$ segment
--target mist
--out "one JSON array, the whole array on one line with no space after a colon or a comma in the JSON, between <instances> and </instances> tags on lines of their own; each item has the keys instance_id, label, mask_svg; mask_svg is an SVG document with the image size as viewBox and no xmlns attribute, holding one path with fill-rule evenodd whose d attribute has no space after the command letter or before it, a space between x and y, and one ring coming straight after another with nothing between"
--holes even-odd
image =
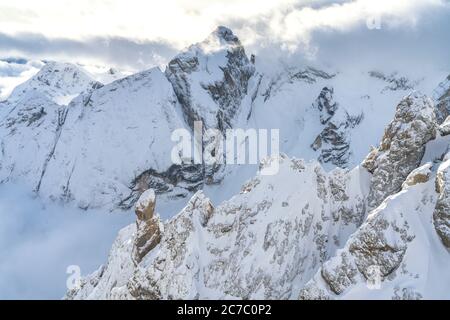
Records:
<instances>
[{"instance_id":1,"label":"mist","mask_svg":"<svg viewBox=\"0 0 450 320\"><path fill-rule=\"evenodd\" d=\"M65 207L55 204L44 204L40 199L36 198L25 188L17 185L9 184L0 186L0 299L61 299L66 291L66 281L69 276L66 272L69 265L78 265L83 276L96 270L107 258L108 252L119 230L133 221L135 216L131 212L110 214L100 211L84 211L69 206Z\"/></svg>"}]
</instances>

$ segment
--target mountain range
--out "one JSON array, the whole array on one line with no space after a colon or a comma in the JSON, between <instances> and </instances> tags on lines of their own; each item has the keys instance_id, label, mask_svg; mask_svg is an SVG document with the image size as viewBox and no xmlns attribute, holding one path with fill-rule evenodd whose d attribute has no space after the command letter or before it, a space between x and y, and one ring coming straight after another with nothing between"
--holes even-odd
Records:
<instances>
[{"instance_id":1,"label":"mountain range","mask_svg":"<svg viewBox=\"0 0 450 320\"><path fill-rule=\"evenodd\" d=\"M113 245L107 263L83 279L80 287L67 293L67 299L232 299L449 298L450 279L448 275L450 239L449 167L450 161L450 83L447 77L431 92L419 93L430 86L425 79L412 79L398 73L375 70L342 70L311 66L286 66L268 75L258 68L258 56L247 54L239 39L227 27L218 27L207 39L191 46L173 58L164 70L155 68L101 84L80 67L71 63L47 62L35 76L15 88L7 100L0 103L0 183L20 182L26 185L44 200L108 211L136 209L136 223L123 229ZM202 121L205 130L216 129L225 135L228 129L280 129L280 154L269 159L280 163L280 171L271 177L260 174L265 165L238 165L174 164L171 158L174 145L170 134L179 128L193 133L195 121Z\"/></svg>"}]
</instances>

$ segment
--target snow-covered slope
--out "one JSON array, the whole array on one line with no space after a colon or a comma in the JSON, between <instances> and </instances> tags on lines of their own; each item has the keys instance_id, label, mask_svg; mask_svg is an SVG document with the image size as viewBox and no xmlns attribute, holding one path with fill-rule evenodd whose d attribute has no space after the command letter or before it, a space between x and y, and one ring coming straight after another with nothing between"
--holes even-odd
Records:
<instances>
[{"instance_id":1,"label":"snow-covered slope","mask_svg":"<svg viewBox=\"0 0 450 320\"><path fill-rule=\"evenodd\" d=\"M0 161L0 182L21 180L46 199L72 201L83 208L100 206L108 209L131 206L143 190L152 187L160 194L165 193L166 201L159 197L159 203L172 203L175 197L181 206L201 187L214 203L219 203L238 191L240 185L257 172L257 166L225 166L187 165L181 168L170 161L170 150L176 145L170 139L173 130L182 128L192 130L194 120L203 120L203 129L215 128L224 133L228 128L280 129L280 150L292 157L319 161L327 172L335 167L352 168L359 164L368 153L370 145L377 144L386 125L394 115L396 102L423 83L395 73L373 71L323 70L309 66L284 66L272 75L258 70L258 57L247 55L239 39L227 27L218 27L207 39L188 48L171 60L164 72L153 69L114 81L104 86L75 64L49 62L34 77L16 88L7 102L0 104L0 128L2 151ZM112 70L104 80L108 82L121 75ZM169 209L163 215L174 215ZM213 138L207 137L205 144Z\"/></svg>"},{"instance_id":2,"label":"snow-covered slope","mask_svg":"<svg viewBox=\"0 0 450 320\"><path fill-rule=\"evenodd\" d=\"M239 125L251 127L280 129L280 149L289 155L309 159L317 159L329 170L337 166L350 168L359 164L368 152L371 145L376 145L383 134L384 128L394 116L396 103L414 89L421 89L421 82L409 81L406 77L384 76L382 72L345 70L339 71L325 71L310 67L287 67L274 76L261 74L254 77L252 89L249 90L253 95L249 102L250 106L243 106L242 110L249 110L247 116L249 122L241 121ZM400 83L405 82L409 85L392 85L393 79Z\"/></svg>"},{"instance_id":3,"label":"snow-covered slope","mask_svg":"<svg viewBox=\"0 0 450 320\"><path fill-rule=\"evenodd\" d=\"M450 275L447 270L450 263L450 254L443 241L448 241L448 228L449 218L447 205L440 222L435 215L439 214L438 197L448 199L448 194L441 189L436 190L436 169L438 175L448 175L449 160L439 165L428 163L412 174L404 185L402 191L388 198L376 210L372 211L367 220L350 239L343 249L339 250L335 257L326 262L301 293L300 299L327 299L331 298L352 299L449 299ZM443 227L445 236L439 237L439 227L435 227L433 221ZM448 180L446 180L444 189L449 187Z\"/></svg>"},{"instance_id":4,"label":"snow-covered slope","mask_svg":"<svg viewBox=\"0 0 450 320\"><path fill-rule=\"evenodd\" d=\"M171 142L171 134L176 129L192 130L191 116L196 115L204 121L205 127L221 128L225 122L228 128L246 92L247 81L255 70L236 36L228 28L220 27L204 41L193 46L170 62L165 74L156 68L133 75L104 86L92 80L86 72L71 64L49 63L33 78L16 88L8 101L0 109L5 133L1 142L6 146L11 146L0 161L2 181L21 179L33 187L42 197L54 200L74 200L81 208L96 207L114 208L131 205L143 190L152 186L159 193L168 193L171 198L187 197L188 193L196 190L208 178L203 166L185 165L181 167L172 163L170 153L175 144ZM19 129L10 125L18 121L23 110L27 111L26 119L40 119L38 127ZM27 161L33 164L17 168L21 161L15 161L23 150L27 150ZM31 159L37 148L39 152L35 159ZM186 67L191 61L195 62L191 69ZM35 105L32 109L27 105L31 100ZM31 140L38 144L29 146ZM12 132L19 132L13 138ZM14 151L14 145L20 146Z\"/></svg>"},{"instance_id":5,"label":"snow-covered slope","mask_svg":"<svg viewBox=\"0 0 450 320\"><path fill-rule=\"evenodd\" d=\"M186 127L171 86L163 74L157 67L112 83L90 93L79 96L69 106L60 137L52 158L48 165L39 190L41 194L56 198L74 199L80 207L100 207L111 208L117 205L127 206L133 199L135 192L139 193L150 187L159 190L173 188L189 172L180 172L180 168L172 164L171 157L172 144L166 143L173 130ZM194 184L199 178L191 177Z\"/></svg>"},{"instance_id":6,"label":"snow-covered slope","mask_svg":"<svg viewBox=\"0 0 450 320\"><path fill-rule=\"evenodd\" d=\"M15 89L8 100L0 105L0 134L1 138L0 179L2 183L12 180L20 180L35 190L39 188L42 176L49 161L52 157L67 113L68 107L56 103L62 101L67 102L72 98L84 91L91 91L101 86L86 75L82 70L71 64L49 62L33 77Z\"/></svg>"},{"instance_id":7,"label":"snow-covered slope","mask_svg":"<svg viewBox=\"0 0 450 320\"><path fill-rule=\"evenodd\" d=\"M307 162L282 156L271 161L280 161L280 172L273 176L257 176L244 185L239 194L215 207L202 192L196 193L184 209L171 219L162 223L154 211L155 199L151 191L143 195L137 206L137 223L122 230L111 251L107 264L83 280L80 288L67 292L67 299L162 299L213 298L270 299L385 298L413 299L418 298L449 298L450 279L446 271L450 262L449 239L448 191L450 187L448 179L450 135L446 135L444 126L438 127L431 100L418 93L412 93L398 104L394 119L386 129L380 147L369 155L362 165L352 170L336 169L327 174L317 162ZM378 198L383 177L393 176L393 188L384 188L383 198ZM374 189L377 196L376 205L373 201ZM410 140L417 144L414 152Z\"/></svg>"},{"instance_id":8,"label":"snow-covered slope","mask_svg":"<svg viewBox=\"0 0 450 320\"><path fill-rule=\"evenodd\" d=\"M365 170L358 168L350 172L340 169L328 174L316 163L308 163L282 156L280 172L277 176L269 177L258 176L243 187L240 194L214 208L202 192L196 193L181 213L159 227L162 235L158 246L145 256L138 266L134 267L133 254L123 254L125 250L131 253L139 231L130 226L123 230L115 246L120 249L112 250L103 274L109 275L95 280L101 289L84 287L76 297L93 298L151 298L174 299L205 298L292 298L298 295L300 287L314 274L318 267L334 253L356 229L364 217L364 199L368 189L368 178ZM126 270L128 278L110 271L120 265Z\"/></svg>"}]
</instances>

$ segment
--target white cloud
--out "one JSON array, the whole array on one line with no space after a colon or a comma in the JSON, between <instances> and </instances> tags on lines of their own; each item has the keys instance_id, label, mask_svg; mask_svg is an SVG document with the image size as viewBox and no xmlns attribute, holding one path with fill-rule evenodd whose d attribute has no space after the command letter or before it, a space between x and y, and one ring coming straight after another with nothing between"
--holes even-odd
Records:
<instances>
[{"instance_id":1,"label":"white cloud","mask_svg":"<svg viewBox=\"0 0 450 320\"><path fill-rule=\"evenodd\" d=\"M62 0L57 1L47 0L36 1L32 0L0 0L0 30L9 34L15 34L19 32L38 32L47 37L78 39L97 36L115 36L148 41L166 41L180 48L201 40L219 24L231 25L238 24L247 42L254 42L266 36L285 42L290 47L301 41L305 41L313 30L320 28L327 28L345 30L373 16L379 17L390 26L397 24L414 24L423 9L445 5L443 0L360 0L334 3L330 1L290 0L269 1L265 0L199 0L193 1L173 0L159 1L137 0L80 0L76 1ZM264 34L258 34L254 29L263 24Z\"/></svg>"},{"instance_id":2,"label":"white cloud","mask_svg":"<svg viewBox=\"0 0 450 320\"><path fill-rule=\"evenodd\" d=\"M44 206L39 199L32 199L27 189L12 184L0 185L0 299L60 299L66 292L66 281L69 276L66 272L69 265L79 265L83 275L93 272L106 260L111 244L116 236L119 229L133 221L135 214L106 214L102 212L86 212L79 209L59 206L55 204Z\"/></svg>"},{"instance_id":3,"label":"white cloud","mask_svg":"<svg viewBox=\"0 0 450 320\"><path fill-rule=\"evenodd\" d=\"M18 85L24 82L30 78L37 73L42 65L42 62L36 62L18 63L2 61L0 59L0 101L6 100L14 88Z\"/></svg>"},{"instance_id":4,"label":"white cloud","mask_svg":"<svg viewBox=\"0 0 450 320\"><path fill-rule=\"evenodd\" d=\"M155 66L163 66L182 48L204 39L219 25L225 25L231 28L243 43L248 53L256 53L258 63L265 63L264 68L269 69L281 60L290 63L306 63L317 62L335 66L343 62L352 64L357 61L351 55L356 49L359 53L357 63L378 61L382 55L384 63L395 62L394 69L401 62L406 69L434 64L433 68L448 70L448 59L444 53L448 51L448 42L444 41L449 26L450 4L447 0L282 0L275 1L257 0L168 0L164 1L144 0L82 0L76 1L28 0L0 1L0 56L24 56L30 59L51 59L91 65L96 64L135 72ZM377 19L380 23L381 30L374 32L366 26L367 19ZM5 79L0 86L11 87L10 83L18 79ZM388 56L394 50L396 55Z\"/></svg>"}]
</instances>

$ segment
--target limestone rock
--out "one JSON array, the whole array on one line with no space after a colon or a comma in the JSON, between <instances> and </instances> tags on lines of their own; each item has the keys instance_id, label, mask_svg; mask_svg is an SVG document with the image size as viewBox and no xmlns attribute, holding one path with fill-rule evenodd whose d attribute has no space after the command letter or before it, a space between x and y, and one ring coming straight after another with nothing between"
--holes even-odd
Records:
<instances>
[{"instance_id":1,"label":"limestone rock","mask_svg":"<svg viewBox=\"0 0 450 320\"><path fill-rule=\"evenodd\" d=\"M439 198L433 215L434 225L438 234L446 247L450 248L450 160L448 160L439 167L436 180L436 190L439 194Z\"/></svg>"},{"instance_id":2,"label":"limestone rock","mask_svg":"<svg viewBox=\"0 0 450 320\"><path fill-rule=\"evenodd\" d=\"M397 107L394 120L390 123L386 129L380 145L378 149L372 151L368 158L361 164L373 173L370 193L368 199L369 208L376 208L386 197L399 191L408 175L420 164L425 151L425 146L428 141L435 138L437 129L433 103L429 98L416 92L414 92L403 99Z\"/></svg>"},{"instance_id":3,"label":"limestone rock","mask_svg":"<svg viewBox=\"0 0 450 320\"><path fill-rule=\"evenodd\" d=\"M420 183L424 183L428 182L432 174L432 167L433 167L432 163L427 163L422 166L412 171L408 176L402 186L402 189L405 189L411 186L413 186Z\"/></svg>"},{"instance_id":4,"label":"limestone rock","mask_svg":"<svg viewBox=\"0 0 450 320\"><path fill-rule=\"evenodd\" d=\"M350 116L345 109L336 102L333 97L334 91L333 87L324 87L313 105L320 113L320 123L325 126L321 133L317 136L311 147L315 151L320 150L319 162L330 163L340 167L346 167L350 155L349 151L350 147L349 134L349 130L357 126L362 121L363 115L354 116Z\"/></svg>"},{"instance_id":5,"label":"limestone rock","mask_svg":"<svg viewBox=\"0 0 450 320\"><path fill-rule=\"evenodd\" d=\"M167 78L171 82L177 97L183 109L187 123L193 128L194 121L203 121L205 128L214 128L222 130L231 127L231 123L240 106L242 99L247 93L249 79L255 72L255 68L248 58L239 40L230 29L220 26L204 41L193 46L170 61L166 73Z\"/></svg>"},{"instance_id":6,"label":"limestone rock","mask_svg":"<svg viewBox=\"0 0 450 320\"><path fill-rule=\"evenodd\" d=\"M439 126L439 131L442 136L445 136L450 134L450 116L448 116L446 120Z\"/></svg>"},{"instance_id":7,"label":"limestone rock","mask_svg":"<svg viewBox=\"0 0 450 320\"><path fill-rule=\"evenodd\" d=\"M155 216L154 211L156 203L156 198L154 190L150 189L143 193L137 202L135 207L135 211L137 216L136 227L136 237L134 243L134 259L139 263L145 255L157 245L158 245L161 239L161 234L159 226L160 224L159 217Z\"/></svg>"},{"instance_id":8,"label":"limestone rock","mask_svg":"<svg viewBox=\"0 0 450 320\"><path fill-rule=\"evenodd\" d=\"M437 120L439 124L443 123L450 115L450 88L449 88L438 98L436 106L436 112Z\"/></svg>"}]
</instances>

